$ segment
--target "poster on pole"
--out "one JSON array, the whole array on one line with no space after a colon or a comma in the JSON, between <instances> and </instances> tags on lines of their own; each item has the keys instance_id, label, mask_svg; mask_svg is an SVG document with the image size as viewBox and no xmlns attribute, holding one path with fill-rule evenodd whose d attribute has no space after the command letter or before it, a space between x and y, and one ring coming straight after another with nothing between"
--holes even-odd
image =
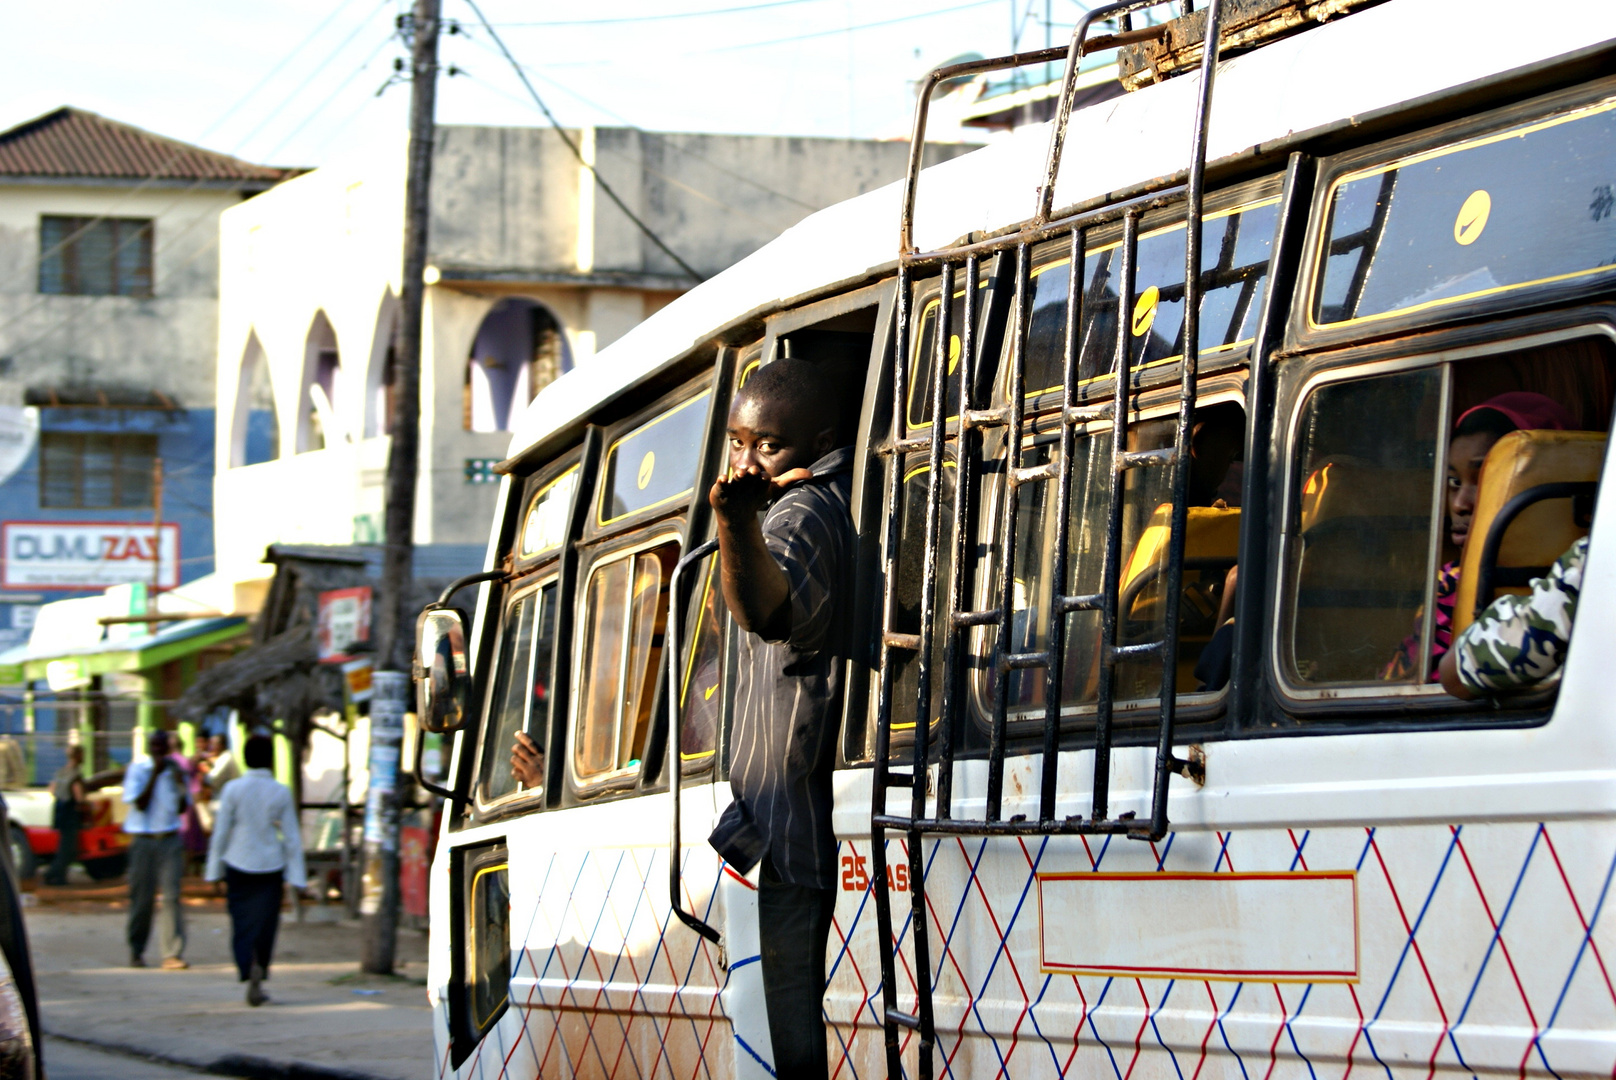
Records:
<instances>
[{"instance_id":1,"label":"poster on pole","mask_svg":"<svg viewBox=\"0 0 1616 1080\"><path fill-rule=\"evenodd\" d=\"M318 596L317 645L319 662L342 663L355 659L355 645L369 643L371 627L371 587L364 586L321 592Z\"/></svg>"},{"instance_id":2,"label":"poster on pole","mask_svg":"<svg viewBox=\"0 0 1616 1080\"><path fill-rule=\"evenodd\" d=\"M0 525L0 551L4 551L0 584L7 588L81 590L141 583L167 589L179 586L180 550L179 525L126 522L69 523L61 522L7 521Z\"/></svg>"}]
</instances>

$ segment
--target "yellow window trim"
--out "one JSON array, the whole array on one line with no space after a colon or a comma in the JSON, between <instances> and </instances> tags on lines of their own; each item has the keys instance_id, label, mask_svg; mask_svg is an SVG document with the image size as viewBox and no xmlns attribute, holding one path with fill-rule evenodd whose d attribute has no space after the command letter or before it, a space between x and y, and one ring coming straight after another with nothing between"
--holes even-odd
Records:
<instances>
[{"instance_id":1,"label":"yellow window trim","mask_svg":"<svg viewBox=\"0 0 1616 1080\"><path fill-rule=\"evenodd\" d=\"M688 699L695 668L696 650L696 639L693 635L690 645L689 656L685 664L686 669L682 681L679 702L681 713L679 719L682 724L682 710ZM713 580L716 576L709 562L709 570L700 599L696 611L704 612L712 591ZM716 749L695 753L687 753L681 750L680 756L682 763L713 757ZM719 687L716 683L704 696L708 700ZM668 618L672 618L677 614L670 610ZM700 620L698 616L698 633Z\"/></svg>"},{"instance_id":2,"label":"yellow window trim","mask_svg":"<svg viewBox=\"0 0 1616 1080\"><path fill-rule=\"evenodd\" d=\"M484 876L494 873L503 872L508 872L509 866L508 861L496 865L486 866L479 869L473 878L470 887L471 898L475 901L477 886ZM479 1030L483 1029L489 1021L493 1018L491 1013L489 1016L474 1016L474 1026ZM475 928L473 925L468 945L471 949L472 957L467 959L475 960L476 953L475 944ZM470 919L475 903L469 904L467 914ZM471 999L475 1002L476 995L471 995Z\"/></svg>"},{"instance_id":3,"label":"yellow window trim","mask_svg":"<svg viewBox=\"0 0 1616 1080\"><path fill-rule=\"evenodd\" d=\"M907 428L914 430L923 430L931 427L931 422L917 419L915 395L920 388L920 379L912 377L908 395ZM922 309L916 327L924 326L926 318L941 306L941 298L940 294L929 299ZM913 345L914 349L911 365L912 376L917 372L922 357L920 335L916 335ZM952 299L961 299L966 295L966 291L962 286L953 293ZM978 287L979 291L987 287L989 281L979 278ZM957 421L958 416L949 416L944 420L945 425ZM918 405L923 409L926 403L926 399L922 397Z\"/></svg>"},{"instance_id":4,"label":"yellow window trim","mask_svg":"<svg viewBox=\"0 0 1616 1080\"><path fill-rule=\"evenodd\" d=\"M580 775L577 768L577 738L583 703L581 694L571 693L569 705L568 729L571 733L566 750L567 767L575 785L583 791L616 781L637 771L637 767L612 768L587 777ZM601 569L621 561L630 560L670 543L683 552L677 533L662 533L655 537L643 540L633 546L621 549L591 564L576 602L581 605L579 615L584 616L588 599L588 585ZM584 650L575 648L571 662L573 666L573 688L579 687L583 673ZM622 705L627 686L627 671L620 667L617 675L619 686L619 710ZM614 740L622 735L622 717L620 713L614 720ZM623 632L626 638L632 628L632 619L626 621ZM669 618L673 615L670 596ZM614 742L614 759L618 748Z\"/></svg>"},{"instance_id":5,"label":"yellow window trim","mask_svg":"<svg viewBox=\"0 0 1616 1080\"><path fill-rule=\"evenodd\" d=\"M1518 290L1532 288L1599 274L1616 269L1616 262L1509 285L1501 285L1374 314L1328 323L1315 322L1315 312L1323 282L1322 270L1328 256L1326 249L1310 271L1306 319L1309 330L1333 329L1356 326L1430 310L1438 307ZM1345 184L1465 151L1511 139L1519 138L1594 115L1616 109L1616 97L1560 115L1448 146L1425 151L1386 163L1345 174L1332 182L1325 199L1325 207L1333 207L1339 188Z\"/></svg>"},{"instance_id":6,"label":"yellow window trim","mask_svg":"<svg viewBox=\"0 0 1616 1080\"><path fill-rule=\"evenodd\" d=\"M522 542L525 541L529 520L535 506L544 496L569 478L581 473L581 463L576 463L564 470L541 488L527 503L523 517L522 534L517 546L518 552L522 552ZM537 557L549 551L559 548L563 544L556 544L534 550L525 554L519 554L519 558L525 560Z\"/></svg>"}]
</instances>

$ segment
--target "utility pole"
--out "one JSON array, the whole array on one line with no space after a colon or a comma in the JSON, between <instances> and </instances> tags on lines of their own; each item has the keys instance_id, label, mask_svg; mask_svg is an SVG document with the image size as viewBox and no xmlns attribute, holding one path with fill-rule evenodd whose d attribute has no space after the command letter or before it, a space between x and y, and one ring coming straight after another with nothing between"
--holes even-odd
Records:
<instances>
[{"instance_id":1,"label":"utility pole","mask_svg":"<svg viewBox=\"0 0 1616 1080\"><path fill-rule=\"evenodd\" d=\"M153 461L152 490L154 512L153 517L153 566L151 586L144 614L155 614L157 610L156 605L156 598L161 585L161 560L164 484L164 469L162 457L155 457ZM155 633L158 627L157 623L152 623L147 626L148 633Z\"/></svg>"},{"instance_id":2,"label":"utility pole","mask_svg":"<svg viewBox=\"0 0 1616 1080\"><path fill-rule=\"evenodd\" d=\"M408 28L411 47L411 102L400 326L385 489L384 560L374 617L375 663L371 709L370 791L366 801L361 912L366 922L362 970L375 975L393 972L399 909L399 779L404 717L409 688L410 640L400 632L405 598L413 580L413 523L418 472L422 323L433 147L440 0L416 0Z\"/></svg>"}]
</instances>

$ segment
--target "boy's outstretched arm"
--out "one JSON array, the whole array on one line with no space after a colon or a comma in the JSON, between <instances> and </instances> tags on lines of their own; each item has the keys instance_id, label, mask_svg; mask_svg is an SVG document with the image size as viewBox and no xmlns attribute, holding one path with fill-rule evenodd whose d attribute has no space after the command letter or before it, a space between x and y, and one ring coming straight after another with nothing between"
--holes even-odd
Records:
<instances>
[{"instance_id":1,"label":"boy's outstretched arm","mask_svg":"<svg viewBox=\"0 0 1616 1080\"><path fill-rule=\"evenodd\" d=\"M720 549L722 590L727 605L738 626L773 642L788 638L791 628L790 582L766 547L758 515L783 489L812 475L805 469L794 469L772 480L756 466L720 477L709 492L709 501L715 512Z\"/></svg>"}]
</instances>

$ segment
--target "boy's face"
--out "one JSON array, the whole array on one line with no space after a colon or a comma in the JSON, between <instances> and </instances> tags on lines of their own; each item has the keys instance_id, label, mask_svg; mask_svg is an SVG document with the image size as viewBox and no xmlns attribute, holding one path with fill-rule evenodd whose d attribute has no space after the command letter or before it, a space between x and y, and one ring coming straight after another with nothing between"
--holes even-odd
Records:
<instances>
[{"instance_id":1,"label":"boy's face","mask_svg":"<svg viewBox=\"0 0 1616 1080\"><path fill-rule=\"evenodd\" d=\"M730 473L739 473L755 465L769 478L773 479L795 468L808 468L821 456L833 449L834 431L828 428L815 433L811 422L787 403L741 394L732 406L728 422Z\"/></svg>"}]
</instances>

